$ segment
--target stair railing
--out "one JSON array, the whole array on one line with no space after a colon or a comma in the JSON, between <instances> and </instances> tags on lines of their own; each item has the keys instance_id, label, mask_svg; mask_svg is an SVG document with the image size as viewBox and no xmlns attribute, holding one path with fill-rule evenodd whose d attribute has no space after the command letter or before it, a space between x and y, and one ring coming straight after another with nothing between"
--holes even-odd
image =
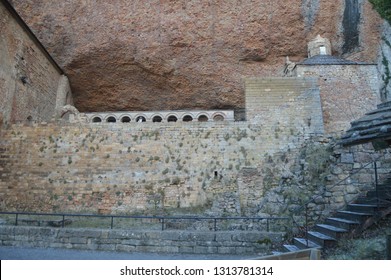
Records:
<instances>
[{"instance_id":1,"label":"stair railing","mask_svg":"<svg viewBox=\"0 0 391 280\"><path fill-rule=\"evenodd\" d=\"M377 167L377 163L375 160L374 164L375 176L375 184L376 200L376 207L378 211L380 207L379 208L380 202L379 191L378 176Z\"/></svg>"},{"instance_id":2,"label":"stair railing","mask_svg":"<svg viewBox=\"0 0 391 280\"><path fill-rule=\"evenodd\" d=\"M379 207L380 199L379 195L378 172L377 161L384 157L384 153L383 155L378 156L375 160L364 165L360 168L351 173L346 177L340 180L333 185L327 189L323 190L323 192L312 198L307 201L298 208L292 211L292 219L293 225L300 229L302 227L299 222L295 220L294 215L301 213L304 209L304 214L305 222L304 226L305 234L305 238L307 247L309 247L308 233L309 229L309 204L315 202L315 200L321 197L328 191L330 191L341 184L368 167L373 164L374 169L375 173L375 186L377 202L377 207ZM323 217L319 216L317 221Z\"/></svg>"}]
</instances>

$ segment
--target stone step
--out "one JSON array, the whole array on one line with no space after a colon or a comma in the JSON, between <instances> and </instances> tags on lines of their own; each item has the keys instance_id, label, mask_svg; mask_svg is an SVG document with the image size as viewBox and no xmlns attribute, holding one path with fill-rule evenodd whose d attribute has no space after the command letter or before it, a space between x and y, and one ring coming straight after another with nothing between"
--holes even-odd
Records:
<instances>
[{"instance_id":1,"label":"stone step","mask_svg":"<svg viewBox=\"0 0 391 280\"><path fill-rule=\"evenodd\" d=\"M389 200L391 201L391 190L382 190L374 191L376 190L372 190L367 192L366 197L371 198L377 198L379 195L379 198Z\"/></svg>"},{"instance_id":2,"label":"stone step","mask_svg":"<svg viewBox=\"0 0 391 280\"><path fill-rule=\"evenodd\" d=\"M389 207L391 205L391 201L386 199L377 199L377 197L358 197L355 202L355 204L366 204L379 205L380 210L381 209Z\"/></svg>"},{"instance_id":3,"label":"stone step","mask_svg":"<svg viewBox=\"0 0 391 280\"><path fill-rule=\"evenodd\" d=\"M309 231L308 234L308 239L312 241L317 244L318 244L322 247L332 247L336 245L336 239L330 236L324 234L317 231Z\"/></svg>"},{"instance_id":4,"label":"stone step","mask_svg":"<svg viewBox=\"0 0 391 280\"><path fill-rule=\"evenodd\" d=\"M325 223L330 225L344 229L348 231L352 230L358 226L359 226L359 222L347 219L340 218L336 217L330 217L325 220Z\"/></svg>"},{"instance_id":5,"label":"stone step","mask_svg":"<svg viewBox=\"0 0 391 280\"><path fill-rule=\"evenodd\" d=\"M321 233L329 236L335 239L338 239L342 237L343 235L348 233L348 230L344 229L345 228L337 227L332 225L324 224L318 224L315 226L315 230Z\"/></svg>"},{"instance_id":6,"label":"stone step","mask_svg":"<svg viewBox=\"0 0 391 280\"><path fill-rule=\"evenodd\" d=\"M391 181L387 181L389 182L385 182L377 185L378 190L379 189L381 189L388 190L386 189L390 190L391 188Z\"/></svg>"},{"instance_id":7,"label":"stone step","mask_svg":"<svg viewBox=\"0 0 391 280\"><path fill-rule=\"evenodd\" d=\"M294 245L290 245L287 244L283 245L284 251L287 252L292 252L299 251L300 249L300 248Z\"/></svg>"},{"instance_id":8,"label":"stone step","mask_svg":"<svg viewBox=\"0 0 391 280\"><path fill-rule=\"evenodd\" d=\"M376 204L378 200L376 200L378 199L374 197L360 196L355 200L355 203L360 204Z\"/></svg>"},{"instance_id":9,"label":"stone step","mask_svg":"<svg viewBox=\"0 0 391 280\"><path fill-rule=\"evenodd\" d=\"M376 204L366 204L356 203L352 203L347 205L347 209L346 210L354 212L372 213L374 213L377 211L378 207Z\"/></svg>"},{"instance_id":10,"label":"stone step","mask_svg":"<svg viewBox=\"0 0 391 280\"><path fill-rule=\"evenodd\" d=\"M364 222L367 219L372 216L373 216L373 213L360 212L350 211L342 210L344 211L337 211L336 215L334 215L338 218L339 218L356 221L360 223Z\"/></svg>"},{"instance_id":11,"label":"stone step","mask_svg":"<svg viewBox=\"0 0 391 280\"><path fill-rule=\"evenodd\" d=\"M321 248L321 246L320 245L313 242L313 241L302 238L294 238L293 242L295 246L299 248L300 249L317 248Z\"/></svg>"}]
</instances>

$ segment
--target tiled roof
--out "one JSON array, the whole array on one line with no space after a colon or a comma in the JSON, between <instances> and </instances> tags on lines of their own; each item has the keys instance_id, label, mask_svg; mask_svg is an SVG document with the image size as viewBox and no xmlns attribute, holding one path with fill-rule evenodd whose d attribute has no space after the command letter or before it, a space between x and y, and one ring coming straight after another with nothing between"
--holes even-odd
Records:
<instances>
[{"instance_id":1,"label":"tiled roof","mask_svg":"<svg viewBox=\"0 0 391 280\"><path fill-rule=\"evenodd\" d=\"M367 65L367 63L357 62L347 60L333 56L329 55L317 55L306 59L300 63L297 63L297 65Z\"/></svg>"},{"instance_id":2,"label":"tiled roof","mask_svg":"<svg viewBox=\"0 0 391 280\"><path fill-rule=\"evenodd\" d=\"M343 146L349 146L372 142L376 150L387 147L391 142L391 102L387 102L379 105L377 109L366 114L361 118L351 123L351 127L341 139L340 142Z\"/></svg>"}]
</instances>

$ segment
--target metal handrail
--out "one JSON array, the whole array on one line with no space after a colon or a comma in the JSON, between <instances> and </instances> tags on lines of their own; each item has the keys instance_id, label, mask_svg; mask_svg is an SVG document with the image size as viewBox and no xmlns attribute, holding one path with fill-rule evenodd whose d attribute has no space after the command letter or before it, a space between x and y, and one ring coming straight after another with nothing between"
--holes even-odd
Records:
<instances>
[{"instance_id":1,"label":"metal handrail","mask_svg":"<svg viewBox=\"0 0 391 280\"><path fill-rule=\"evenodd\" d=\"M368 167L369 166L373 164L375 169L375 188L377 195L377 203L379 203L378 190L378 181L377 166L376 162L380 159L385 156L384 154L379 156L373 161L364 165L350 174L346 177L340 180L329 188L324 190L323 191L322 193L310 199L304 203L298 208L292 211L292 223L298 227L301 227L294 217L294 214L297 214L301 212L305 209L305 234L306 234L305 238L308 246L308 230L309 226L308 215L308 205L311 203L315 202L316 199L321 197L328 191L330 191L341 184Z\"/></svg>"},{"instance_id":2,"label":"metal handrail","mask_svg":"<svg viewBox=\"0 0 391 280\"><path fill-rule=\"evenodd\" d=\"M270 221L283 220L289 221L291 219L288 217L218 217L182 216L143 216L121 215L109 215L87 214L58 213L46 213L24 212L13 211L11 212L0 212L1 215L15 215L15 226L19 225L18 222L19 215L36 216L55 216L62 217L61 223L61 227L65 227L65 217L87 217L91 218L95 217L102 218L110 218L111 220L110 228L113 229L114 227L114 218L139 219L154 219L158 220L161 224L161 229L163 232L166 228L165 225L168 220L193 220L197 221L202 220L214 220L214 231L217 231L217 222L224 220L248 220L257 221L266 220L266 229L268 233L270 230Z\"/></svg>"}]
</instances>

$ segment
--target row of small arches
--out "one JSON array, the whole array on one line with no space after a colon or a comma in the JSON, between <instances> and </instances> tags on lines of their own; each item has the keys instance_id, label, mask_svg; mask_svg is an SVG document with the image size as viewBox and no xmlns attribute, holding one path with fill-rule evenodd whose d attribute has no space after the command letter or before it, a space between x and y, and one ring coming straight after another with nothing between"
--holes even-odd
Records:
<instances>
[{"instance_id":1,"label":"row of small arches","mask_svg":"<svg viewBox=\"0 0 391 280\"><path fill-rule=\"evenodd\" d=\"M92 122L95 123L99 123L104 121L106 122L110 123L114 123L118 121L116 117L114 116L110 116L108 117L104 120L100 117L96 116L92 118ZM209 117L205 115L201 115L195 119L199 122L205 122L209 121ZM213 116L213 121L223 121L225 120L224 116L220 114L215 114L217 115ZM183 122L190 122L194 121L194 118L190 115L185 115L182 119ZM167 122L176 122L178 121L178 117L174 115L171 115L167 117ZM119 119L120 122L124 123L128 123L132 121L130 117L128 116L124 116ZM155 116L152 118L152 122L157 123L162 122L164 119L160 116ZM136 122L145 122L148 120L143 116L138 116L133 120Z\"/></svg>"}]
</instances>

